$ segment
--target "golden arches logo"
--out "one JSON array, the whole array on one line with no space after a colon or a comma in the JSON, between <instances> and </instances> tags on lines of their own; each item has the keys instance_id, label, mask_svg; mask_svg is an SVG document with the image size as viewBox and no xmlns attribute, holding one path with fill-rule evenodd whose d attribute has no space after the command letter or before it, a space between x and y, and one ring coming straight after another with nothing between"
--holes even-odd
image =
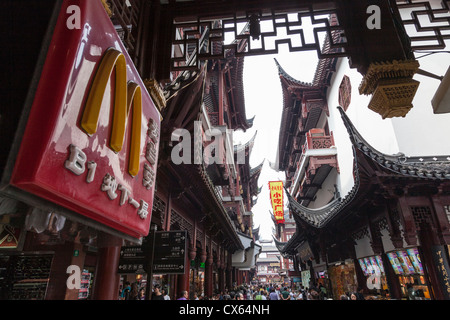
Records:
<instances>
[{"instance_id":1,"label":"golden arches logo","mask_svg":"<svg viewBox=\"0 0 450 320\"><path fill-rule=\"evenodd\" d=\"M115 82L113 116L110 141L109 146L114 152L119 152L123 146L128 116L132 108L131 139L128 170L133 177L138 174L140 161L142 101L142 95L140 86L132 81L127 82L126 65L126 60L124 55L119 51L109 47L102 59L99 67L91 86L81 120L81 127L87 134L91 135L95 133L97 129L100 111L106 86L114 69L115 69Z\"/></svg>"}]
</instances>

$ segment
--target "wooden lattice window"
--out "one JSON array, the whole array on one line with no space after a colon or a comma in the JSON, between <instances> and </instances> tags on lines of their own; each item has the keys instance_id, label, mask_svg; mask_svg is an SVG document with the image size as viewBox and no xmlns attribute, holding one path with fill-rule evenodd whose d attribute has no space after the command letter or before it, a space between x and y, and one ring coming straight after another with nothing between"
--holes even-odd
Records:
<instances>
[{"instance_id":1,"label":"wooden lattice window","mask_svg":"<svg viewBox=\"0 0 450 320\"><path fill-rule=\"evenodd\" d=\"M122 41L134 63L137 64L137 55L138 57L137 43L139 28L138 30L139 17L142 6L144 2L143 0L107 0L106 3L109 7L111 11L111 20Z\"/></svg>"},{"instance_id":2,"label":"wooden lattice window","mask_svg":"<svg viewBox=\"0 0 450 320\"><path fill-rule=\"evenodd\" d=\"M344 75L344 76L339 87L339 94L338 101L339 99L339 104L344 110L345 111L347 110L350 104L351 100L351 84L350 79L348 76Z\"/></svg>"},{"instance_id":3,"label":"wooden lattice window","mask_svg":"<svg viewBox=\"0 0 450 320\"><path fill-rule=\"evenodd\" d=\"M154 199L152 211L152 217L154 217L160 220L161 224L161 226L164 226L165 217L166 209L166 204L161 199L156 196L155 195Z\"/></svg>"},{"instance_id":4,"label":"wooden lattice window","mask_svg":"<svg viewBox=\"0 0 450 320\"><path fill-rule=\"evenodd\" d=\"M415 206L410 208L413 215L415 223L416 229L420 229L423 224L427 224L433 228L434 224L432 217L432 213L430 207L427 207Z\"/></svg>"},{"instance_id":5,"label":"wooden lattice window","mask_svg":"<svg viewBox=\"0 0 450 320\"><path fill-rule=\"evenodd\" d=\"M193 239L194 226L189 221L184 218L179 214L176 211L172 210L171 213L171 217L170 226L171 224L170 230L186 230L188 234L189 239Z\"/></svg>"}]
</instances>

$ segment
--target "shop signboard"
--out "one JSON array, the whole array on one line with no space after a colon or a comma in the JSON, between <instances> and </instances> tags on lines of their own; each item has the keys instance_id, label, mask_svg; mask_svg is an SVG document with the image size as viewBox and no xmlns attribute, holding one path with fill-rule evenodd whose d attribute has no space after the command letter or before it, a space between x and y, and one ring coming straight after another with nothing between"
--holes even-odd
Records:
<instances>
[{"instance_id":1,"label":"shop signboard","mask_svg":"<svg viewBox=\"0 0 450 320\"><path fill-rule=\"evenodd\" d=\"M61 5L59 16L54 27L49 48L36 90L10 181L11 185L46 200L84 216L90 220L135 238L139 238L148 234L150 224L157 165L160 128L160 115L112 23L100 1L86 1L64 0ZM79 8L78 27L68 28L71 7Z\"/></svg>"},{"instance_id":2,"label":"shop signboard","mask_svg":"<svg viewBox=\"0 0 450 320\"><path fill-rule=\"evenodd\" d=\"M381 271L377 262L375 256L372 256L369 258L372 266L372 268L375 274L380 275L381 273Z\"/></svg>"},{"instance_id":3,"label":"shop signboard","mask_svg":"<svg viewBox=\"0 0 450 320\"><path fill-rule=\"evenodd\" d=\"M376 257L375 255L376 262L382 274L384 274L385 273L383 264L381 256L377 255Z\"/></svg>"},{"instance_id":4,"label":"shop signboard","mask_svg":"<svg viewBox=\"0 0 450 320\"><path fill-rule=\"evenodd\" d=\"M431 246L431 252L433 257L433 261L436 267L438 276L442 289L444 295L446 300L450 300L450 269L447 252L444 246L438 245L440 246Z\"/></svg>"},{"instance_id":5,"label":"shop signboard","mask_svg":"<svg viewBox=\"0 0 450 320\"><path fill-rule=\"evenodd\" d=\"M157 231L155 234L153 265L153 274L183 274L185 273L187 249L187 231Z\"/></svg>"},{"instance_id":6,"label":"shop signboard","mask_svg":"<svg viewBox=\"0 0 450 320\"><path fill-rule=\"evenodd\" d=\"M414 268L416 274L424 275L423 267L422 266L421 259L419 253L418 248L411 248L407 249L408 256L409 256Z\"/></svg>"},{"instance_id":7,"label":"shop signboard","mask_svg":"<svg viewBox=\"0 0 450 320\"><path fill-rule=\"evenodd\" d=\"M118 273L143 273L145 265L147 259L147 255L142 246L125 246L121 248L118 269Z\"/></svg>"},{"instance_id":8,"label":"shop signboard","mask_svg":"<svg viewBox=\"0 0 450 320\"><path fill-rule=\"evenodd\" d=\"M406 250L400 250L402 251L397 251L397 256L400 263L404 271L404 274L408 274L411 275L415 273L414 267L413 266L409 258Z\"/></svg>"},{"instance_id":9,"label":"shop signboard","mask_svg":"<svg viewBox=\"0 0 450 320\"><path fill-rule=\"evenodd\" d=\"M398 259L396 252L390 252L388 253L387 254L388 258L394 270L395 274L399 275L403 275L404 273L403 269Z\"/></svg>"},{"instance_id":10,"label":"shop signboard","mask_svg":"<svg viewBox=\"0 0 450 320\"><path fill-rule=\"evenodd\" d=\"M384 274L384 270L380 256L371 256L369 257L357 259L365 276L370 276L373 274L381 275Z\"/></svg>"},{"instance_id":11,"label":"shop signboard","mask_svg":"<svg viewBox=\"0 0 450 320\"><path fill-rule=\"evenodd\" d=\"M281 181L269 181L270 198L274 216L277 223L284 223L284 213L283 190L283 182Z\"/></svg>"},{"instance_id":12,"label":"shop signboard","mask_svg":"<svg viewBox=\"0 0 450 320\"><path fill-rule=\"evenodd\" d=\"M365 262L364 259L358 259L358 261L365 276L369 276L370 274Z\"/></svg>"},{"instance_id":13,"label":"shop signboard","mask_svg":"<svg viewBox=\"0 0 450 320\"><path fill-rule=\"evenodd\" d=\"M370 275L375 273L375 271L371 263L370 259L366 257L365 259L364 257L364 261L367 267L367 269Z\"/></svg>"},{"instance_id":14,"label":"shop signboard","mask_svg":"<svg viewBox=\"0 0 450 320\"><path fill-rule=\"evenodd\" d=\"M308 261L312 259L313 258L313 254L308 241L305 241L299 245L297 250L299 257L302 261Z\"/></svg>"},{"instance_id":15,"label":"shop signboard","mask_svg":"<svg viewBox=\"0 0 450 320\"><path fill-rule=\"evenodd\" d=\"M304 270L306 271L302 271L301 274L302 283L303 287L308 288L309 288L310 284L311 274L309 270Z\"/></svg>"}]
</instances>

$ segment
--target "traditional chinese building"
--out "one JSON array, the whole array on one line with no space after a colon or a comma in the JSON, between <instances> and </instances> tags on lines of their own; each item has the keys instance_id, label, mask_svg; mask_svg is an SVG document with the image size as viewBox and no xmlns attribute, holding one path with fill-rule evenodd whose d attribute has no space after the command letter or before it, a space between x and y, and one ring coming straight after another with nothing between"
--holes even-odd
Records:
<instances>
[{"instance_id":1,"label":"traditional chinese building","mask_svg":"<svg viewBox=\"0 0 450 320\"><path fill-rule=\"evenodd\" d=\"M0 112L2 151L0 155L0 250L1 294L8 299L117 299L121 280L141 281L153 273L168 284L173 297L182 289L211 291L250 280L251 262L258 251L250 211L256 188L257 170L240 163L240 150L228 139L227 130L248 129L253 121L246 119L242 83L243 58L248 55L277 53L277 49L251 47L249 41L254 39L273 40L273 33L261 31L261 21L266 20L302 39L299 46L283 40L293 51L316 50L322 60L316 78L310 86L285 78L287 86L296 86L296 114L301 106L305 122L289 124L291 108L286 109L283 131L301 125L297 146L307 140L304 171L296 169L297 160L290 156L291 136L282 137L280 169L289 166L290 178L299 176L294 196L304 207L320 209L330 199L341 199L352 190L352 162L335 155L329 146L346 140L336 132L337 122L323 120L338 118L324 87L336 89L341 77L332 73L334 59L348 57L348 68L362 81L361 92L373 98L360 104L385 118L409 115L414 118L413 124L398 121L390 129L381 123L372 133L390 143L394 141L378 134L388 128L401 142L384 153L413 151L421 137L430 134L417 129L417 123L428 123L412 104L413 98L424 99L427 106L434 88L415 96L419 84L411 78L421 73L413 50L445 48L448 19L434 17L449 12L446 3L418 8L409 2L383 0L376 3L383 20L383 28L366 28L366 2L327 1L232 1L232 5L225 1L99 0L77 1L35 0L23 7L19 1L6 1L4 23L7 58L2 78L7 94ZM446 187L442 177L430 178L438 187L427 184L425 193L441 197L413 214L403 206L400 217L407 243L414 243L412 235L427 223L438 237L428 244L419 237L427 267L434 252L434 244L446 244L446 221L437 200L445 203ZM187 235L186 260L179 265L185 271L169 275L152 272L149 247L154 231L184 231ZM200 134L189 152L183 153L192 163L174 164L171 151L183 137L171 134L177 129L187 130L176 133ZM428 139L414 155L450 154L437 139ZM395 178L387 197L416 196L416 190L399 187ZM303 42L302 16L314 20L312 43ZM329 48L324 51L314 34L324 32L332 36ZM434 287L440 276L437 269L431 267L429 283ZM439 73L445 63L434 64L425 58L431 71ZM225 33L233 33L238 38L230 44L223 45ZM447 132L437 125L432 127L434 136L449 136ZM433 27L419 30L422 17L428 18ZM215 162L204 164L202 147ZM298 237L293 236L282 251L287 253ZM224 139L210 140L217 130L224 135ZM415 28L419 35L408 36L406 27ZM331 24L322 16L330 14L337 17ZM237 206L228 206L222 196L229 197ZM288 19L285 13L296 13L297 20ZM436 41L437 45L419 45L424 41ZM331 181L337 177L336 187L330 191ZM402 16L400 9L414 12ZM436 290L435 297L442 297L443 291ZM224 154L231 160L222 163ZM369 133L358 128L364 137ZM184 250L177 246L177 254Z\"/></svg>"},{"instance_id":2,"label":"traditional chinese building","mask_svg":"<svg viewBox=\"0 0 450 320\"><path fill-rule=\"evenodd\" d=\"M286 188L290 212L296 223L296 231L288 241L275 242L281 254L297 261L301 271L306 272L313 282L322 282L337 297L346 292L356 291L359 286L369 293L384 296L387 290L393 299L407 298L407 286L412 285L416 297L423 299L448 299L448 282L444 279L447 272L449 219L447 215L450 159L448 147L427 143L428 130L447 131L446 120L432 113L431 100L438 84L428 77L415 76L420 82L418 93L412 104L421 106L420 110L412 109L404 119L387 119L361 107L369 104L369 99L355 92L355 84L365 82L348 67L343 59L320 60L312 84L304 83L292 78L279 66L281 83L285 99L280 134L278 165L286 174ZM423 59L422 66L432 68L431 62Z\"/></svg>"},{"instance_id":3,"label":"traditional chinese building","mask_svg":"<svg viewBox=\"0 0 450 320\"><path fill-rule=\"evenodd\" d=\"M257 263L257 279L260 284L265 285L274 284L278 284L282 282L282 278L280 275L281 265L280 258L280 254L277 248L273 243L273 240L265 242L261 241L261 252L258 258Z\"/></svg>"},{"instance_id":4,"label":"traditional chinese building","mask_svg":"<svg viewBox=\"0 0 450 320\"><path fill-rule=\"evenodd\" d=\"M137 57L136 28L131 31L125 27L128 21L137 22L124 2L116 1L107 6L100 1L87 2L82 6L84 27L72 32L67 28L64 16L70 0L57 7L54 2L39 3L40 18L36 20L23 16L23 23L33 22L39 41L30 41L27 56L17 56L18 65L22 66L32 85L27 102L18 98L28 93L11 91L24 108L8 115L9 130L17 133L17 141L10 135L2 135L9 144L10 155L2 160L1 230L2 234L1 269L2 275L1 290L4 299L119 299L119 289L128 281L142 285L147 282L147 295L153 282L164 284L174 300L181 290L212 295L213 291L250 281L259 249L255 241L251 208L258 193L257 182L261 167L250 168L249 160L252 143L248 143L241 149L233 144L232 136L227 130L248 130L253 119L246 119L242 82L243 58L236 59L232 53L223 59L204 63L200 69L175 73L163 90L148 79L143 80L134 63L143 65L129 56ZM177 253L185 253L185 261L178 265L184 272L158 272L151 260L155 232L186 231L186 248L179 247ZM200 137L185 163L174 163L172 151L178 140L172 135L178 128L194 137ZM54 118L37 126L33 119L48 115L40 109L50 89L58 93L51 105ZM54 72L61 74L60 88L54 89L47 81ZM30 269L19 275L13 271L21 266L38 266L41 271L37 275ZM53 139L49 149L45 150L46 144L35 144L32 136ZM238 205L232 211L223 199L229 193ZM68 270L74 270L74 286L66 286ZM26 160L31 150L41 157L34 163ZM223 138L212 142L211 138L216 136L217 129ZM217 159L208 164L202 155ZM33 63L40 65L33 78ZM56 48L51 54L45 50L51 45ZM112 40L104 40L104 34L110 34ZM20 29L24 40L30 36ZM20 169L28 161L28 171ZM67 67L62 71L61 66L63 59ZM30 59L27 65L19 57ZM81 289L75 284L81 278ZM110 125L110 117L118 121ZM194 57L198 52L188 49ZM144 121L139 124L140 112ZM50 20L50 31L45 34Z\"/></svg>"},{"instance_id":5,"label":"traditional chinese building","mask_svg":"<svg viewBox=\"0 0 450 320\"><path fill-rule=\"evenodd\" d=\"M253 205L253 197L258 195L257 180L262 166L250 169L249 162L254 139L243 145L234 145L232 131L251 129L252 119L245 118L245 108L242 82L243 58L237 58L230 51L224 59L205 62L200 71L186 71L179 74L171 84L165 87L166 105L162 113L163 121L161 158L156 194L162 209L158 218L155 214L153 221L163 230L187 230L189 239L189 268L184 275L178 275L172 279L166 278L164 282L170 284L173 293L188 289L192 295L196 293L211 296L213 292L248 282L252 277L251 270L255 264L255 259L259 251L252 232L253 222L251 209ZM189 139L188 148L183 149L183 160L180 164L173 158L180 155L178 130L182 129L183 139ZM190 137L194 137L192 147ZM198 146L194 140L199 139ZM197 54L194 49L191 54Z\"/></svg>"},{"instance_id":6,"label":"traditional chinese building","mask_svg":"<svg viewBox=\"0 0 450 320\"><path fill-rule=\"evenodd\" d=\"M296 231L296 224L289 210L284 210L284 218L281 222L276 220L272 212L270 213L272 221L274 224L274 229L273 239L275 247L278 243L285 243L289 241ZM300 276L299 272L300 270L296 259L292 260L287 257L280 256L279 255L280 267L280 275L284 280L285 283L290 283L293 278Z\"/></svg>"}]
</instances>

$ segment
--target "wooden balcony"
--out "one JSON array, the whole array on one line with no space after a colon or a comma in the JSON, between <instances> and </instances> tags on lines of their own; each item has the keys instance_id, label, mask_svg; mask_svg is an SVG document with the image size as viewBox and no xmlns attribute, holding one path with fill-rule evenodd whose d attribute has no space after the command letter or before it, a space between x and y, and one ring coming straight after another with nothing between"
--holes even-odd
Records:
<instances>
[{"instance_id":1,"label":"wooden balcony","mask_svg":"<svg viewBox=\"0 0 450 320\"><path fill-rule=\"evenodd\" d=\"M325 129L313 128L306 133L306 140L302 148L302 154L297 165L297 169L293 177L293 183L291 187L293 194L297 196L297 200L307 207L310 201L314 201L316 194L331 171L334 167L339 173L339 168L337 158L337 154L334 142L333 134L325 135Z\"/></svg>"}]
</instances>

